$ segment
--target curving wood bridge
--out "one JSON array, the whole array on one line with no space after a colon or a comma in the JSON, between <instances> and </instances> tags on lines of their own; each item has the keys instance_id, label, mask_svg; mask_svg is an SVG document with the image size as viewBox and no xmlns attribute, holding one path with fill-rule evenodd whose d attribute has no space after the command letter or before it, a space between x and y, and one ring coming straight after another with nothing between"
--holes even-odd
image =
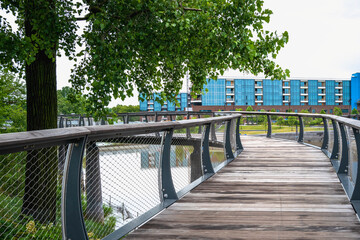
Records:
<instances>
[{"instance_id":1,"label":"curving wood bridge","mask_svg":"<svg viewBox=\"0 0 360 240\"><path fill-rule=\"evenodd\" d=\"M157 216L127 236L127 239L360 239L360 224L329 159L320 150L292 141L246 136L243 139L244 151L232 162Z\"/></svg>"}]
</instances>

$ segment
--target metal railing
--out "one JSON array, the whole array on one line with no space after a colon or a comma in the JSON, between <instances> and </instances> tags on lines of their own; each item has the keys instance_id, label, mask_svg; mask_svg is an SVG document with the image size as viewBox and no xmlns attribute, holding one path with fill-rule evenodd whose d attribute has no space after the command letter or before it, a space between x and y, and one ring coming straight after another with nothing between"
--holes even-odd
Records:
<instances>
[{"instance_id":1,"label":"metal railing","mask_svg":"<svg viewBox=\"0 0 360 240\"><path fill-rule=\"evenodd\" d=\"M76 127L6 134L0 135L0 221L1 226L0 239L64 239L68 240L95 239L118 239L123 236L178 200L192 189L210 177L236 157L242 150L239 132L240 114L227 116L178 121L115 125Z\"/></svg>"},{"instance_id":2,"label":"metal railing","mask_svg":"<svg viewBox=\"0 0 360 240\"><path fill-rule=\"evenodd\" d=\"M266 137L271 138L272 136L272 117L275 116L294 117L298 118L299 124L299 133L297 137L297 142L314 147L321 150L330 160L343 186L345 191L357 214L360 214L360 131L360 121L358 120L341 117L333 115L321 114L295 113L273 112L254 112L241 111L237 112L217 112L217 115L224 115L237 113L241 113L244 117L249 116L264 115L267 119L267 130ZM308 132L305 131L304 124L304 119L308 118L322 119L323 128L323 132L320 146L316 146L305 142Z\"/></svg>"},{"instance_id":3,"label":"metal railing","mask_svg":"<svg viewBox=\"0 0 360 240\"><path fill-rule=\"evenodd\" d=\"M142 112L120 113L115 114L118 122L121 120L123 124L128 124L132 122L138 123L139 122L160 122L165 120L168 121L173 121L177 120L197 118L208 117L214 117L216 113L212 112L206 112L184 111L158 111L154 112ZM81 126L106 125L109 120L113 119L113 116L109 116L105 119L100 120L96 121L90 116L83 115L77 114L63 114L58 116L58 128Z\"/></svg>"}]
</instances>

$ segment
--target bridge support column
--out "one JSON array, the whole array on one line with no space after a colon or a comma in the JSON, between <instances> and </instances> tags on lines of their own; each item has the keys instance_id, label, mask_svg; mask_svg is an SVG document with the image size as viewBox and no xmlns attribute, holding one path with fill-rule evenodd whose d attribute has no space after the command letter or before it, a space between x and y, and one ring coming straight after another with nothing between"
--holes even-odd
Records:
<instances>
[{"instance_id":1,"label":"bridge support column","mask_svg":"<svg viewBox=\"0 0 360 240\"><path fill-rule=\"evenodd\" d=\"M272 116L268 115L267 116L268 125L267 138L271 138L272 131L271 122L271 117Z\"/></svg>"},{"instance_id":2,"label":"bridge support column","mask_svg":"<svg viewBox=\"0 0 360 240\"><path fill-rule=\"evenodd\" d=\"M173 129L170 130L166 132L165 132L162 138L162 145L160 163L160 169L159 167L160 173L160 198L163 203L163 205L165 208L169 206L175 202L178 198L174 187L171 173L170 156L171 148L171 144L173 133Z\"/></svg>"},{"instance_id":3,"label":"bridge support column","mask_svg":"<svg viewBox=\"0 0 360 240\"><path fill-rule=\"evenodd\" d=\"M67 240L72 239L83 240L87 240L88 238L85 226L82 212L81 199L81 191L80 184L82 165L82 161L84 153L84 149L86 141L86 137L80 139L79 142L71 144L68 149L66 161L65 160L64 174L62 184L61 214L62 222L62 229L63 239Z\"/></svg>"},{"instance_id":4,"label":"bridge support column","mask_svg":"<svg viewBox=\"0 0 360 240\"><path fill-rule=\"evenodd\" d=\"M202 135L201 157L201 159L203 170L203 174L205 177L209 177L213 175L214 174L214 170L211 162L209 148L209 140L210 130L211 124L209 124L205 126L205 130Z\"/></svg>"},{"instance_id":5,"label":"bridge support column","mask_svg":"<svg viewBox=\"0 0 360 240\"><path fill-rule=\"evenodd\" d=\"M298 116L299 120L300 130L298 140L299 143L303 143L304 141L304 125L303 120L301 116Z\"/></svg>"},{"instance_id":6,"label":"bridge support column","mask_svg":"<svg viewBox=\"0 0 360 240\"><path fill-rule=\"evenodd\" d=\"M240 137L240 126L241 118L240 116L237 120L236 125L236 155L240 154L243 150L243 148Z\"/></svg>"},{"instance_id":7,"label":"bridge support column","mask_svg":"<svg viewBox=\"0 0 360 240\"><path fill-rule=\"evenodd\" d=\"M227 120L229 121L226 121L226 127L224 139L224 151L226 160L230 160L230 161L234 159L234 156L232 151L231 142L231 134L230 136L231 130L231 120Z\"/></svg>"},{"instance_id":8,"label":"bridge support column","mask_svg":"<svg viewBox=\"0 0 360 240\"><path fill-rule=\"evenodd\" d=\"M327 120L326 118L322 118L324 127L324 134L323 141L322 145L321 150L327 154L328 156L327 152L328 153L329 136L328 129L328 125Z\"/></svg>"}]
</instances>

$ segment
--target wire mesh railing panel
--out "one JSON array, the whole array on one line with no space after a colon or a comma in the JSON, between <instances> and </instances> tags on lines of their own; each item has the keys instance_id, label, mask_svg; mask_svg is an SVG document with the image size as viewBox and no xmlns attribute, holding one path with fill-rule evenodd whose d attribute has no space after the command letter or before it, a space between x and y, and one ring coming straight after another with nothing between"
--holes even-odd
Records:
<instances>
[{"instance_id":1,"label":"wire mesh railing panel","mask_svg":"<svg viewBox=\"0 0 360 240\"><path fill-rule=\"evenodd\" d=\"M213 147L209 147L210 157L210 158L213 168L215 168L226 160L225 158L224 149L224 148Z\"/></svg>"},{"instance_id":2,"label":"wire mesh railing panel","mask_svg":"<svg viewBox=\"0 0 360 240\"><path fill-rule=\"evenodd\" d=\"M219 122L221 123L216 123L215 126L215 132L217 140L218 141L223 142L225 137L226 123L227 122Z\"/></svg>"},{"instance_id":3,"label":"wire mesh railing panel","mask_svg":"<svg viewBox=\"0 0 360 240\"><path fill-rule=\"evenodd\" d=\"M240 127L240 134L245 135L253 135L266 134L267 130L267 120L265 115L259 115L261 116L255 115L244 115L242 118L241 124Z\"/></svg>"},{"instance_id":4,"label":"wire mesh railing panel","mask_svg":"<svg viewBox=\"0 0 360 240\"><path fill-rule=\"evenodd\" d=\"M54 146L40 149L0 155L0 239L62 239L60 206L61 204L61 185L63 169L63 161L65 161L67 147L62 147Z\"/></svg>"},{"instance_id":5,"label":"wire mesh railing panel","mask_svg":"<svg viewBox=\"0 0 360 240\"><path fill-rule=\"evenodd\" d=\"M87 142L85 156L83 163L84 181L85 188L82 194L83 202L83 211L86 229L89 235L95 239L104 237L125 224L135 219L160 203L158 180L158 175L161 151L161 132L159 136L152 134L99 140L95 142Z\"/></svg>"},{"instance_id":6,"label":"wire mesh railing panel","mask_svg":"<svg viewBox=\"0 0 360 240\"><path fill-rule=\"evenodd\" d=\"M349 165L348 174L352 182L355 183L357 173L358 163L358 155L356 143L354 135L353 130L352 128L346 126L347 130L349 134L349 142L349 162L348 167Z\"/></svg>"},{"instance_id":7,"label":"wire mesh railing panel","mask_svg":"<svg viewBox=\"0 0 360 240\"><path fill-rule=\"evenodd\" d=\"M321 147L322 145L323 140L324 136L324 132L323 119L321 118L313 118L305 117L303 118L304 130L304 143L307 143L316 146Z\"/></svg>"},{"instance_id":8,"label":"wire mesh railing panel","mask_svg":"<svg viewBox=\"0 0 360 240\"><path fill-rule=\"evenodd\" d=\"M202 176L201 167L201 138L199 139L188 140L186 137L186 134L178 132L184 132L185 129L174 130L172 141L172 145L170 151L170 158L171 174L176 193L181 190L193 181Z\"/></svg>"}]
</instances>

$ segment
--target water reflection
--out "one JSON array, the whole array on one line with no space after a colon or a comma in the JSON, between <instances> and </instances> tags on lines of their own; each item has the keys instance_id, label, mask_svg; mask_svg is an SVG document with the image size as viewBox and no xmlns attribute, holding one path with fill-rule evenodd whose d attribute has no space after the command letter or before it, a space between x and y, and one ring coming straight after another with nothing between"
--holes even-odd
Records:
<instances>
[{"instance_id":1,"label":"water reflection","mask_svg":"<svg viewBox=\"0 0 360 240\"><path fill-rule=\"evenodd\" d=\"M100 163L102 195L103 203L112 207L114 214L117 219L117 228L144 213L155 206L160 203L160 198L158 178L158 174L161 152L161 145L131 145L123 144L119 145L109 144L103 144L99 144L100 152ZM176 191L179 191L191 182L192 169L195 165L191 163L191 159L200 162L200 151L194 152L194 146L171 146L170 159L171 172ZM222 148L210 148L211 161L214 167L224 161L224 153ZM199 166L201 172L201 163Z\"/></svg>"}]
</instances>

